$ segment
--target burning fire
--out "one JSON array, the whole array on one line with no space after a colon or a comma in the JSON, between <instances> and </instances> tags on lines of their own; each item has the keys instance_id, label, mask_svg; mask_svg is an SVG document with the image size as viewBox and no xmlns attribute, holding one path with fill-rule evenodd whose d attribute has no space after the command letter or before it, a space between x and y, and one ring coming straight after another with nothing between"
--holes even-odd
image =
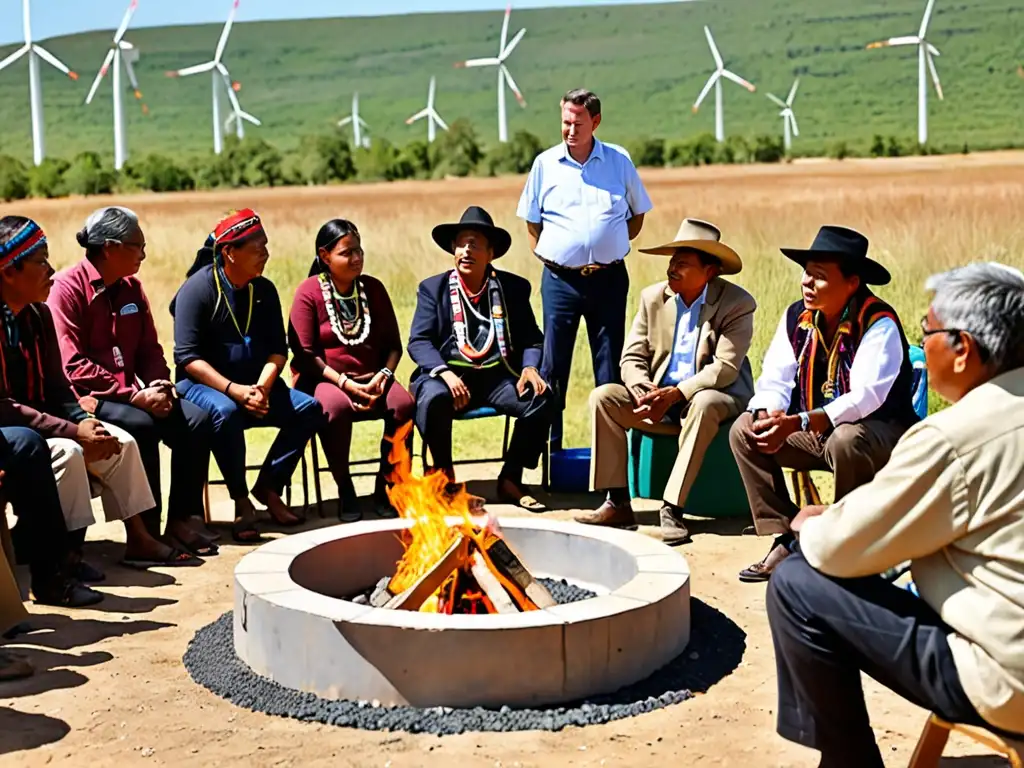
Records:
<instances>
[{"instance_id":1,"label":"burning fire","mask_svg":"<svg viewBox=\"0 0 1024 768\"><path fill-rule=\"evenodd\" d=\"M475 551L509 594L528 611L537 609L519 586L504 576L491 560L488 549L501 534L496 518L488 514L475 514L480 508L479 499L466 491L463 485L456 486L453 493L445 473L434 472L421 477L412 474L412 459L408 446L408 438L413 427L411 422L401 428L390 441L392 445L389 455L392 471L388 478L392 486L387 492L391 503L401 517L412 520L405 551L389 584L389 590L394 594L399 594L412 587L444 558L451 548L461 540L468 545L475 544ZM457 568L419 608L423 612L446 613L475 613L494 612L494 608L487 596L473 584L459 584L467 576ZM451 517L461 518L461 523L450 524Z\"/></svg>"}]
</instances>

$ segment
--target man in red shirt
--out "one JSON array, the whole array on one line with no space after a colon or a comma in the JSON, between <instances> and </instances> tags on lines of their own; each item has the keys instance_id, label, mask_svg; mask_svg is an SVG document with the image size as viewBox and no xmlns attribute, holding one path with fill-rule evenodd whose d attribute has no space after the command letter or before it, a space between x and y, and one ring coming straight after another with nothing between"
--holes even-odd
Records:
<instances>
[{"instance_id":1,"label":"man in red shirt","mask_svg":"<svg viewBox=\"0 0 1024 768\"><path fill-rule=\"evenodd\" d=\"M92 214L76 238L86 252L83 260L57 274L48 302L54 318L65 373L79 397L95 398L97 417L127 430L137 441L157 507L142 514L152 534L159 535L161 495L159 444L162 440L172 449L171 484L166 535L175 544L197 555L215 555L214 536L203 525L203 488L208 475L211 428L207 411L176 397L148 301L136 274L145 258L145 238L135 214L126 208L106 207Z\"/></svg>"}]
</instances>

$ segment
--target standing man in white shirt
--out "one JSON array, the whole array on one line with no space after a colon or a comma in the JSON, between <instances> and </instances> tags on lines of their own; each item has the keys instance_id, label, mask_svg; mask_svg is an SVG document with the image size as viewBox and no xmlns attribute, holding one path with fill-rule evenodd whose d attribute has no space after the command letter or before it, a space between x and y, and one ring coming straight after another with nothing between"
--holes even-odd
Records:
<instances>
[{"instance_id":1,"label":"standing man in white shirt","mask_svg":"<svg viewBox=\"0 0 1024 768\"><path fill-rule=\"evenodd\" d=\"M913 374L906 337L895 310L872 293L867 285L887 285L891 278L885 267L868 257L868 240L861 233L842 227L824 226L809 249L782 249L783 254L803 267L802 300L792 304L783 315L767 353L747 411L734 422L729 439L746 490L757 535L777 537L766 558L740 572L740 581L765 581L788 554L793 538L789 523L798 511L787 489L782 469L833 471L836 501L872 479L888 460L893 447L908 428L918 421L912 402Z\"/></svg>"},{"instance_id":2,"label":"standing man in white shirt","mask_svg":"<svg viewBox=\"0 0 1024 768\"><path fill-rule=\"evenodd\" d=\"M626 307L629 282L624 260L630 249L630 242L640 234L645 215L653 206L628 153L623 148L599 141L594 134L601 122L601 102L595 94L583 89L570 90L561 101L563 142L537 156L519 202L517 215L526 221L532 250L545 266L541 287L545 340L542 377L556 389L558 408L552 427L552 448L561 446L562 418L576 338L581 317L586 320L596 386L619 382L619 362L625 338Z\"/></svg>"}]
</instances>

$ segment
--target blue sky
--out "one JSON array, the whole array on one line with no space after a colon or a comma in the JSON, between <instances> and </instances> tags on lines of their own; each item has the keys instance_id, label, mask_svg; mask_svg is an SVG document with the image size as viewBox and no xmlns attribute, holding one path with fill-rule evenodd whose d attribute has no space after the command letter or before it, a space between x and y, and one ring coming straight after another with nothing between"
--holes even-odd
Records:
<instances>
[{"instance_id":1,"label":"blue sky","mask_svg":"<svg viewBox=\"0 0 1024 768\"><path fill-rule=\"evenodd\" d=\"M386 0L376 3L365 0L241 0L238 21L410 13L421 12L484 10L502 11L506 5L505 0ZM118 25L130 0L32 0L32 16L33 38L41 40L51 37L98 29L113 29ZM223 21L229 12L232 0L140 0L133 26L160 26L174 24L193 24ZM0 0L0 44L12 43L22 39L21 26L21 0ZM605 4L641 4L652 0L516 0L514 8L527 8Z\"/></svg>"}]
</instances>

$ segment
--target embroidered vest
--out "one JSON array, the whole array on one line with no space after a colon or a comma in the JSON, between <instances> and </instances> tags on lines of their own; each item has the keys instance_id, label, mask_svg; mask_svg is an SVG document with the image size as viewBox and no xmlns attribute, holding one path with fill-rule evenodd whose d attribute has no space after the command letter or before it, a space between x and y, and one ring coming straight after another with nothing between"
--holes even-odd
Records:
<instances>
[{"instance_id":1,"label":"embroidered vest","mask_svg":"<svg viewBox=\"0 0 1024 768\"><path fill-rule=\"evenodd\" d=\"M790 407L791 414L820 408L849 391L851 369L863 336L879 319L888 318L894 322L899 332L903 353L900 371L885 401L869 418L909 425L919 420L913 406L913 370L909 356L909 346L899 319L894 309L866 289L857 295L849 304L829 350L816 323L818 313L806 310L802 301L795 302L787 311L787 330L798 366Z\"/></svg>"}]
</instances>

